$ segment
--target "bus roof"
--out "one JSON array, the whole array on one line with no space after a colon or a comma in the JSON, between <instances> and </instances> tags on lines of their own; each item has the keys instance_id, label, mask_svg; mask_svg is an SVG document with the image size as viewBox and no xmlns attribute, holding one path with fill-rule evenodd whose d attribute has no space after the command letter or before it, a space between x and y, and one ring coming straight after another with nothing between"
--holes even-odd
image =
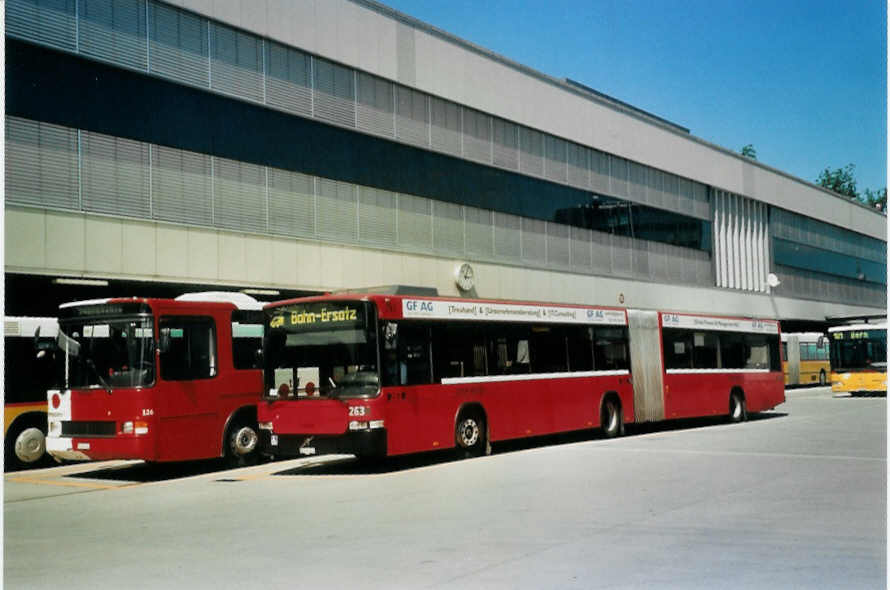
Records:
<instances>
[{"instance_id":1,"label":"bus roof","mask_svg":"<svg viewBox=\"0 0 890 590\"><path fill-rule=\"evenodd\" d=\"M66 309L84 306L129 303L144 303L150 306L155 302L168 302L176 301L186 303L220 303L233 305L240 310L254 310L258 311L262 309L262 303L246 294L238 292L197 292L180 295L174 299L137 297L123 298L107 298L75 301L61 304L59 309Z\"/></svg>"},{"instance_id":2,"label":"bus roof","mask_svg":"<svg viewBox=\"0 0 890 590\"><path fill-rule=\"evenodd\" d=\"M875 324L864 324L866 323L858 324L841 326L829 327L829 333L852 331L879 330L887 330L887 322Z\"/></svg>"}]
</instances>

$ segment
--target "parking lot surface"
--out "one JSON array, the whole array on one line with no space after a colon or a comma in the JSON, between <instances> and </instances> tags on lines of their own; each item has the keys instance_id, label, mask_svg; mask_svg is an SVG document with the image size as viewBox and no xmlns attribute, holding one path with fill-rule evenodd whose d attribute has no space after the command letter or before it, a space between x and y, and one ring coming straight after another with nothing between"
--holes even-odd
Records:
<instances>
[{"instance_id":1,"label":"parking lot surface","mask_svg":"<svg viewBox=\"0 0 890 590\"><path fill-rule=\"evenodd\" d=\"M72 465L6 474L4 488L4 580L7 588L410 588L883 588L886 584L886 398L833 397L827 388L788 390L786 403L741 425L705 420L632 427L624 438L603 440L596 432L497 445L490 457L459 461L446 454L424 455L370 466L358 464L348 456L295 460L225 471L207 463L161 467L129 462Z\"/></svg>"}]
</instances>

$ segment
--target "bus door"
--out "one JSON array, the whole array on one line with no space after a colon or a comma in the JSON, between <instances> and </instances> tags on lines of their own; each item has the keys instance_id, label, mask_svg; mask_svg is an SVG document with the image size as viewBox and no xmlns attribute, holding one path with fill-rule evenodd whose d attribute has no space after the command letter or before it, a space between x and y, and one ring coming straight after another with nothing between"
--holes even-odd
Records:
<instances>
[{"instance_id":1,"label":"bus door","mask_svg":"<svg viewBox=\"0 0 890 590\"><path fill-rule=\"evenodd\" d=\"M155 408L148 408L143 412L156 412L157 435L159 460L176 460L178 455L184 452L191 456L212 456L220 453L221 439L213 435L218 429L218 402L220 395L220 377L218 335L216 323L212 317L196 315L161 315L158 324L159 379L155 397Z\"/></svg>"}]
</instances>

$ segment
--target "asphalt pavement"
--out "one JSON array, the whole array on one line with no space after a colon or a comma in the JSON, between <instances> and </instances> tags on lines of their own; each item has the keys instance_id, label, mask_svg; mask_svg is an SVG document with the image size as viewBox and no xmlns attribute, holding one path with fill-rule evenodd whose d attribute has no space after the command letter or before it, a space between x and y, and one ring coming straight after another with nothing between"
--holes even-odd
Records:
<instances>
[{"instance_id":1,"label":"asphalt pavement","mask_svg":"<svg viewBox=\"0 0 890 590\"><path fill-rule=\"evenodd\" d=\"M833 397L827 388L789 389L785 405L740 424L700 420L631 427L625 437L610 440L590 432L496 445L490 457L460 461L445 453L417 456L368 467L347 456L295 460L224 471L216 464L202 463L162 467L130 462L73 465L6 474L4 488L4 582L12 588L370 588L886 588L886 537L886 398Z\"/></svg>"}]
</instances>

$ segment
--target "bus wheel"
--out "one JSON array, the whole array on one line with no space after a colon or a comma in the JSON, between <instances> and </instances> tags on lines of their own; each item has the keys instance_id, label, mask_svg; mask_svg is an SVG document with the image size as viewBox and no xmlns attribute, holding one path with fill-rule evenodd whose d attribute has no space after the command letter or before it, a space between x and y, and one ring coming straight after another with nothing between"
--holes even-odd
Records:
<instances>
[{"instance_id":1,"label":"bus wheel","mask_svg":"<svg viewBox=\"0 0 890 590\"><path fill-rule=\"evenodd\" d=\"M488 439L485 419L479 410L468 410L461 413L457 421L455 431L455 439L458 448L465 457L475 457L490 454L491 448Z\"/></svg>"},{"instance_id":2,"label":"bus wheel","mask_svg":"<svg viewBox=\"0 0 890 590\"><path fill-rule=\"evenodd\" d=\"M7 436L5 459L7 469L11 468L18 469L37 466L42 464L46 461L45 418L41 429L40 420L36 419L25 419L14 425Z\"/></svg>"},{"instance_id":3,"label":"bus wheel","mask_svg":"<svg viewBox=\"0 0 890 590\"><path fill-rule=\"evenodd\" d=\"M258 459L258 438L256 426L241 422L237 422L230 427L226 437L226 462L229 466L234 467L252 465L256 463Z\"/></svg>"},{"instance_id":4,"label":"bus wheel","mask_svg":"<svg viewBox=\"0 0 890 590\"><path fill-rule=\"evenodd\" d=\"M819 385L821 386L825 386L826 384L826 375L824 369L820 370L819 379Z\"/></svg>"},{"instance_id":5,"label":"bus wheel","mask_svg":"<svg viewBox=\"0 0 890 590\"><path fill-rule=\"evenodd\" d=\"M745 402L742 396L738 392L733 392L730 397L729 404L729 418L731 422L740 422L746 420L747 416Z\"/></svg>"},{"instance_id":6,"label":"bus wheel","mask_svg":"<svg viewBox=\"0 0 890 590\"><path fill-rule=\"evenodd\" d=\"M613 438L619 436L622 432L622 413L620 405L614 398L610 398L605 401L602 408L601 424L605 438Z\"/></svg>"}]
</instances>

